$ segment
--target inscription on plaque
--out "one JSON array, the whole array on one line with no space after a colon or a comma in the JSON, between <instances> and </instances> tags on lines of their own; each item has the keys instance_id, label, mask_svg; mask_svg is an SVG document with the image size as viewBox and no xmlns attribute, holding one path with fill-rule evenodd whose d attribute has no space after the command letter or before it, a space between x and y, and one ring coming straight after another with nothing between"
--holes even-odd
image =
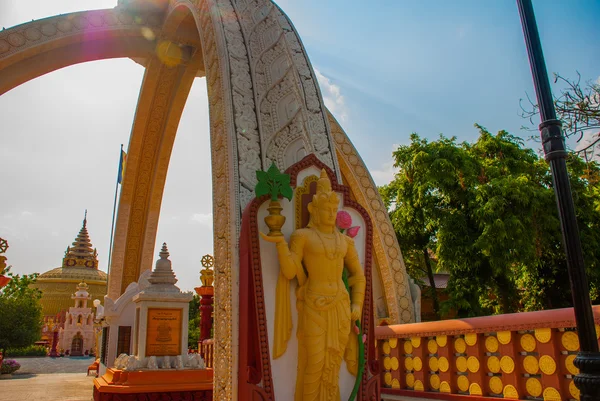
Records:
<instances>
[{"instance_id":1,"label":"inscription on plaque","mask_svg":"<svg viewBox=\"0 0 600 401\"><path fill-rule=\"evenodd\" d=\"M148 308L148 322L146 340L146 356L173 356L180 355L181 351L182 310L183 309L172 309Z\"/></svg>"}]
</instances>

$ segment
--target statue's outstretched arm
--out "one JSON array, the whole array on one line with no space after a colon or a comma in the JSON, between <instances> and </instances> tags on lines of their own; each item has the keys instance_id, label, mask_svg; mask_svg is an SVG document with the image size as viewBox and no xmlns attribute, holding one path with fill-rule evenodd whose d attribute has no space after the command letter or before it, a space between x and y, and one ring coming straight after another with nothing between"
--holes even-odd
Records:
<instances>
[{"instance_id":1,"label":"statue's outstretched arm","mask_svg":"<svg viewBox=\"0 0 600 401\"><path fill-rule=\"evenodd\" d=\"M351 289L352 319L356 320L360 319L360 314L363 304L366 284L366 280L364 274L354 243L354 239L347 237L348 249L344 261L346 267L350 274L348 282Z\"/></svg>"}]
</instances>

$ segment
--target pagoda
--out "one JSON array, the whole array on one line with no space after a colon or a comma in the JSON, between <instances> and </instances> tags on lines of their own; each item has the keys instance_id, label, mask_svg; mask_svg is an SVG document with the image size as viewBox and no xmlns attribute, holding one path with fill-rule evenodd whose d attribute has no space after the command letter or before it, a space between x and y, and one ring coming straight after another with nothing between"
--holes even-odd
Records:
<instances>
[{"instance_id":1,"label":"pagoda","mask_svg":"<svg viewBox=\"0 0 600 401\"><path fill-rule=\"evenodd\" d=\"M82 227L71 246L67 246L61 266L48 271L38 276L36 283L31 286L38 289L42 292L41 304L44 316L55 316L64 311L68 311L73 302L71 298L73 287L82 282L87 283L87 289L92 299L103 299L107 289L107 274L98 269L98 255L90 240L87 228L87 210Z\"/></svg>"}]
</instances>

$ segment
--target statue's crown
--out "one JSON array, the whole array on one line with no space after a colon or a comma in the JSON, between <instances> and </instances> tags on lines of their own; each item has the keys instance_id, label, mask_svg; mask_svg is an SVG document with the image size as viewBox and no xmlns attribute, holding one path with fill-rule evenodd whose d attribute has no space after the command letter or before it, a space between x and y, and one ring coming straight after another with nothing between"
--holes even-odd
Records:
<instances>
[{"instance_id":1,"label":"statue's crown","mask_svg":"<svg viewBox=\"0 0 600 401\"><path fill-rule=\"evenodd\" d=\"M321 169L320 177L317 182L317 194L322 193L328 193L332 191L331 182L329 178L325 169Z\"/></svg>"}]
</instances>

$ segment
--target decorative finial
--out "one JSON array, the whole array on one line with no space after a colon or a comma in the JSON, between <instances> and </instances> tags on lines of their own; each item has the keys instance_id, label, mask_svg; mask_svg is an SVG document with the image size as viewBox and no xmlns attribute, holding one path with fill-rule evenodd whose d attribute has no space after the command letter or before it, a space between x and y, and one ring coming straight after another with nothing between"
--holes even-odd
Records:
<instances>
[{"instance_id":1,"label":"decorative finial","mask_svg":"<svg viewBox=\"0 0 600 401\"><path fill-rule=\"evenodd\" d=\"M0 238L0 253L5 253L9 247L7 240Z\"/></svg>"},{"instance_id":2,"label":"decorative finial","mask_svg":"<svg viewBox=\"0 0 600 401\"><path fill-rule=\"evenodd\" d=\"M168 251L167 244L163 242L162 248L159 254L160 258L156 262L155 268L151 274L148 280L151 284L156 285L162 285L168 287L172 287L173 290L180 291L173 285L178 281L172 269L171 262L168 258L170 254Z\"/></svg>"},{"instance_id":3,"label":"decorative finial","mask_svg":"<svg viewBox=\"0 0 600 401\"><path fill-rule=\"evenodd\" d=\"M86 227L87 221L87 209L85 209L84 219L83 223L83 227Z\"/></svg>"},{"instance_id":4,"label":"decorative finial","mask_svg":"<svg viewBox=\"0 0 600 401\"><path fill-rule=\"evenodd\" d=\"M211 269L214 265L214 256L207 254L202 257L201 262L203 267L206 268L200 271L201 275L200 277L203 287L210 287L213 285L214 277L214 273L212 269Z\"/></svg>"},{"instance_id":5,"label":"decorative finial","mask_svg":"<svg viewBox=\"0 0 600 401\"><path fill-rule=\"evenodd\" d=\"M165 243L163 243L161 250L159 254L159 255L161 258L162 259L167 259L170 255L168 251L167 244Z\"/></svg>"}]
</instances>

